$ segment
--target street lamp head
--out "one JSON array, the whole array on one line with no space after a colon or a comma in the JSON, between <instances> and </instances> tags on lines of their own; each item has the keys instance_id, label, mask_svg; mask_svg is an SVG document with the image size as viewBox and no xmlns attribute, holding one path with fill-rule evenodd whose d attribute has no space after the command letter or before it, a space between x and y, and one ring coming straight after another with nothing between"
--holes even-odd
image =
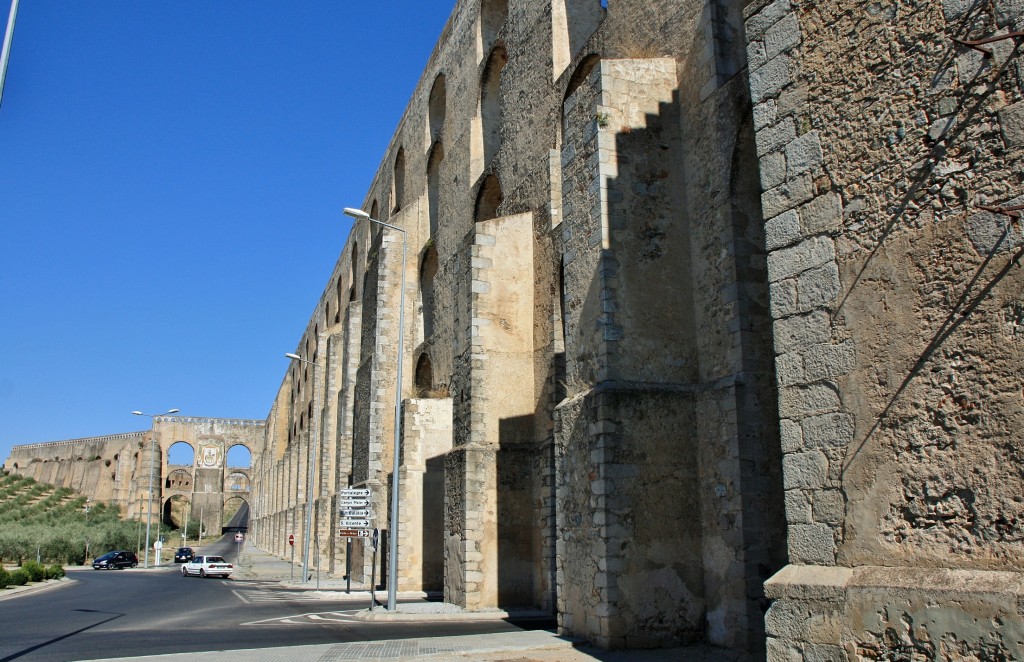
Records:
<instances>
[{"instance_id":1,"label":"street lamp head","mask_svg":"<svg viewBox=\"0 0 1024 662\"><path fill-rule=\"evenodd\" d=\"M134 415L147 416L152 418L156 416L160 416L177 413L181 410L177 408L172 408L162 414L153 415L147 414L137 410L130 412Z\"/></svg>"},{"instance_id":2,"label":"street lamp head","mask_svg":"<svg viewBox=\"0 0 1024 662\"><path fill-rule=\"evenodd\" d=\"M368 220L370 219L370 215L362 210L357 208L350 208L346 207L343 212L344 214L357 219Z\"/></svg>"},{"instance_id":3,"label":"street lamp head","mask_svg":"<svg viewBox=\"0 0 1024 662\"><path fill-rule=\"evenodd\" d=\"M302 361L301 357L296 354L292 353L286 353L285 356L290 359Z\"/></svg>"}]
</instances>

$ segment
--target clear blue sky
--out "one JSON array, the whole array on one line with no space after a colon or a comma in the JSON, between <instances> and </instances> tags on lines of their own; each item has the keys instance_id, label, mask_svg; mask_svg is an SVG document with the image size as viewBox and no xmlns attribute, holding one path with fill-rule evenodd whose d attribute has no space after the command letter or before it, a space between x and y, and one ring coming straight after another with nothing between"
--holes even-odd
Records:
<instances>
[{"instance_id":1,"label":"clear blue sky","mask_svg":"<svg viewBox=\"0 0 1024 662\"><path fill-rule=\"evenodd\" d=\"M183 415L264 419L288 364L283 354L295 349L351 227L340 209L360 204L455 0L304 1L300 0L21 0L0 119L0 462L14 445L148 429L149 420L129 415L135 409L156 413L177 406ZM11 0L0 0L0 24L5 24Z\"/></svg>"}]
</instances>

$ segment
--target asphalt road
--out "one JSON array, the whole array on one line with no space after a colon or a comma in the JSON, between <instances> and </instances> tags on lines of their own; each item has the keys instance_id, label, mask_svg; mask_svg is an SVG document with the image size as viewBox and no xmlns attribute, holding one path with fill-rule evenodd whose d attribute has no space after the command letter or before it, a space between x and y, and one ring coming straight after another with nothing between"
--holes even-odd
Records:
<instances>
[{"instance_id":1,"label":"asphalt road","mask_svg":"<svg viewBox=\"0 0 1024 662\"><path fill-rule=\"evenodd\" d=\"M278 583L182 577L174 565L160 569L111 571L71 570L67 575L77 581L61 587L0 601L0 661L67 661L188 652L244 649L309 644L324 644L515 631L517 626L501 621L406 623L363 622L352 617L355 612L366 608L365 598L341 594L322 600L316 593L282 588ZM233 543L225 541L223 555L233 557ZM204 551L214 553L213 545L206 545Z\"/></svg>"}]
</instances>

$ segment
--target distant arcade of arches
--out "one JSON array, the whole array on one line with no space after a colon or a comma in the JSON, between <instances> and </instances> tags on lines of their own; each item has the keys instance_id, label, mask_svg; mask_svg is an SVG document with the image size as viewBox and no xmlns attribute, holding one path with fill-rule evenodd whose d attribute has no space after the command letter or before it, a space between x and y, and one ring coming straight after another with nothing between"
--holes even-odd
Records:
<instances>
[{"instance_id":1,"label":"distant arcade of arches","mask_svg":"<svg viewBox=\"0 0 1024 662\"><path fill-rule=\"evenodd\" d=\"M167 465L169 469L164 481L164 488L173 491L189 492L194 488L196 461L195 451L188 442L179 441L172 444L167 450ZM252 453L244 444L235 444L228 448L224 465L230 472L226 475L224 491L250 491L250 479L246 471L230 471L232 469L242 469L247 470L251 467Z\"/></svg>"},{"instance_id":2,"label":"distant arcade of arches","mask_svg":"<svg viewBox=\"0 0 1024 662\"><path fill-rule=\"evenodd\" d=\"M191 522L198 526L198 515L192 512L192 495L195 488L195 472L198 467L196 454L191 444L184 441L176 441L168 447L166 455L168 470L163 487L170 495L162 498L159 508L162 525L180 530ZM238 443L228 447L223 462L225 473L222 489L225 496L225 506L222 526L226 526L242 505L248 503L244 496L251 492L251 478L249 474L252 460L251 450L244 444ZM196 534L190 530L190 535Z\"/></svg>"}]
</instances>

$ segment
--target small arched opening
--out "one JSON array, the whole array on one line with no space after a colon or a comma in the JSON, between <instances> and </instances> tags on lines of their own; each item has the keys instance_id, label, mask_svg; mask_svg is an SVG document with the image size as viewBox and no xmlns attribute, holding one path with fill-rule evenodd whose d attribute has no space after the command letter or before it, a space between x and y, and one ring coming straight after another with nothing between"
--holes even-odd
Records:
<instances>
[{"instance_id":1,"label":"small arched opening","mask_svg":"<svg viewBox=\"0 0 1024 662\"><path fill-rule=\"evenodd\" d=\"M246 473L239 471L233 471L226 476L225 483L225 493L233 493L250 492L250 481L249 477Z\"/></svg>"},{"instance_id":2,"label":"small arched opening","mask_svg":"<svg viewBox=\"0 0 1024 662\"><path fill-rule=\"evenodd\" d=\"M395 159L392 186L392 213L398 213L402 208L405 202L405 177L406 161L404 148L400 147Z\"/></svg>"},{"instance_id":3,"label":"small arched opening","mask_svg":"<svg viewBox=\"0 0 1024 662\"><path fill-rule=\"evenodd\" d=\"M502 106L500 84L502 71L508 62L508 55L506 49L501 45L497 45L492 50L488 58L481 83L480 113L482 130L484 162L485 168L493 159L499 150L501 143Z\"/></svg>"},{"instance_id":4,"label":"small arched opening","mask_svg":"<svg viewBox=\"0 0 1024 662\"><path fill-rule=\"evenodd\" d=\"M195 466L195 451L190 443L183 441L176 441L168 448L167 455L167 464L175 466Z\"/></svg>"},{"instance_id":5,"label":"small arched opening","mask_svg":"<svg viewBox=\"0 0 1024 662\"><path fill-rule=\"evenodd\" d=\"M186 528L192 531L194 523L198 531L198 523L192 521L191 510L191 502L188 496L179 494L170 497L164 502L162 512L162 523L169 529L168 536L172 541L176 538L181 538L183 547L186 536Z\"/></svg>"},{"instance_id":6,"label":"small arched opening","mask_svg":"<svg viewBox=\"0 0 1024 662\"><path fill-rule=\"evenodd\" d=\"M497 176L493 174L489 174L484 180L480 188L475 205L474 221L479 222L493 219L498 217L498 210L503 200L503 194L500 182Z\"/></svg>"},{"instance_id":7,"label":"small arched opening","mask_svg":"<svg viewBox=\"0 0 1024 662\"><path fill-rule=\"evenodd\" d=\"M183 469L176 469L169 472L165 480L165 489L185 491L191 491L193 487L193 477L190 471Z\"/></svg>"},{"instance_id":8,"label":"small arched opening","mask_svg":"<svg viewBox=\"0 0 1024 662\"><path fill-rule=\"evenodd\" d=\"M431 238L436 237L439 220L440 173L442 162L444 158L444 149L443 144L439 139L433 146L428 157L427 175L428 191L428 202L429 234Z\"/></svg>"},{"instance_id":9,"label":"small arched opening","mask_svg":"<svg viewBox=\"0 0 1024 662\"><path fill-rule=\"evenodd\" d=\"M552 39L553 71L555 79L559 78L597 29L605 18L607 4L602 0L554 0L552 4Z\"/></svg>"},{"instance_id":10,"label":"small arched opening","mask_svg":"<svg viewBox=\"0 0 1024 662\"><path fill-rule=\"evenodd\" d=\"M565 102L583 83L589 76L594 69L600 62L600 56L592 53L583 58L577 66L568 83L566 91L563 97L563 107Z\"/></svg>"},{"instance_id":11,"label":"small arched opening","mask_svg":"<svg viewBox=\"0 0 1024 662\"><path fill-rule=\"evenodd\" d=\"M438 259L436 247L431 243L424 251L420 269L420 289L423 329L422 327L424 341L430 340L434 332L434 315L435 303L434 282L438 267Z\"/></svg>"},{"instance_id":12,"label":"small arched opening","mask_svg":"<svg viewBox=\"0 0 1024 662\"><path fill-rule=\"evenodd\" d=\"M415 373L415 384L417 393L419 397L429 397L433 387L433 381L432 364L428 354L424 352L417 361Z\"/></svg>"},{"instance_id":13,"label":"small arched opening","mask_svg":"<svg viewBox=\"0 0 1024 662\"><path fill-rule=\"evenodd\" d=\"M440 72L436 77L431 90L428 103L428 119L431 143L441 139L446 117L446 78L444 74Z\"/></svg>"},{"instance_id":14,"label":"small arched opening","mask_svg":"<svg viewBox=\"0 0 1024 662\"><path fill-rule=\"evenodd\" d=\"M251 464L251 452L245 445L237 444L229 448L227 454L227 467L232 468L250 468Z\"/></svg>"},{"instance_id":15,"label":"small arched opening","mask_svg":"<svg viewBox=\"0 0 1024 662\"><path fill-rule=\"evenodd\" d=\"M357 289L358 246L358 242L353 242L353 245L350 258L351 280L349 301L356 301L358 296Z\"/></svg>"},{"instance_id":16,"label":"small arched opening","mask_svg":"<svg viewBox=\"0 0 1024 662\"><path fill-rule=\"evenodd\" d=\"M247 530L249 510L249 505L247 500L240 496L233 496L225 499L223 510L222 527L222 531L226 532L233 531L243 531Z\"/></svg>"},{"instance_id":17,"label":"small arched opening","mask_svg":"<svg viewBox=\"0 0 1024 662\"><path fill-rule=\"evenodd\" d=\"M508 10L508 0L482 0L481 4L480 27L480 34L481 42L485 50L489 48L494 42L507 20Z\"/></svg>"}]
</instances>

